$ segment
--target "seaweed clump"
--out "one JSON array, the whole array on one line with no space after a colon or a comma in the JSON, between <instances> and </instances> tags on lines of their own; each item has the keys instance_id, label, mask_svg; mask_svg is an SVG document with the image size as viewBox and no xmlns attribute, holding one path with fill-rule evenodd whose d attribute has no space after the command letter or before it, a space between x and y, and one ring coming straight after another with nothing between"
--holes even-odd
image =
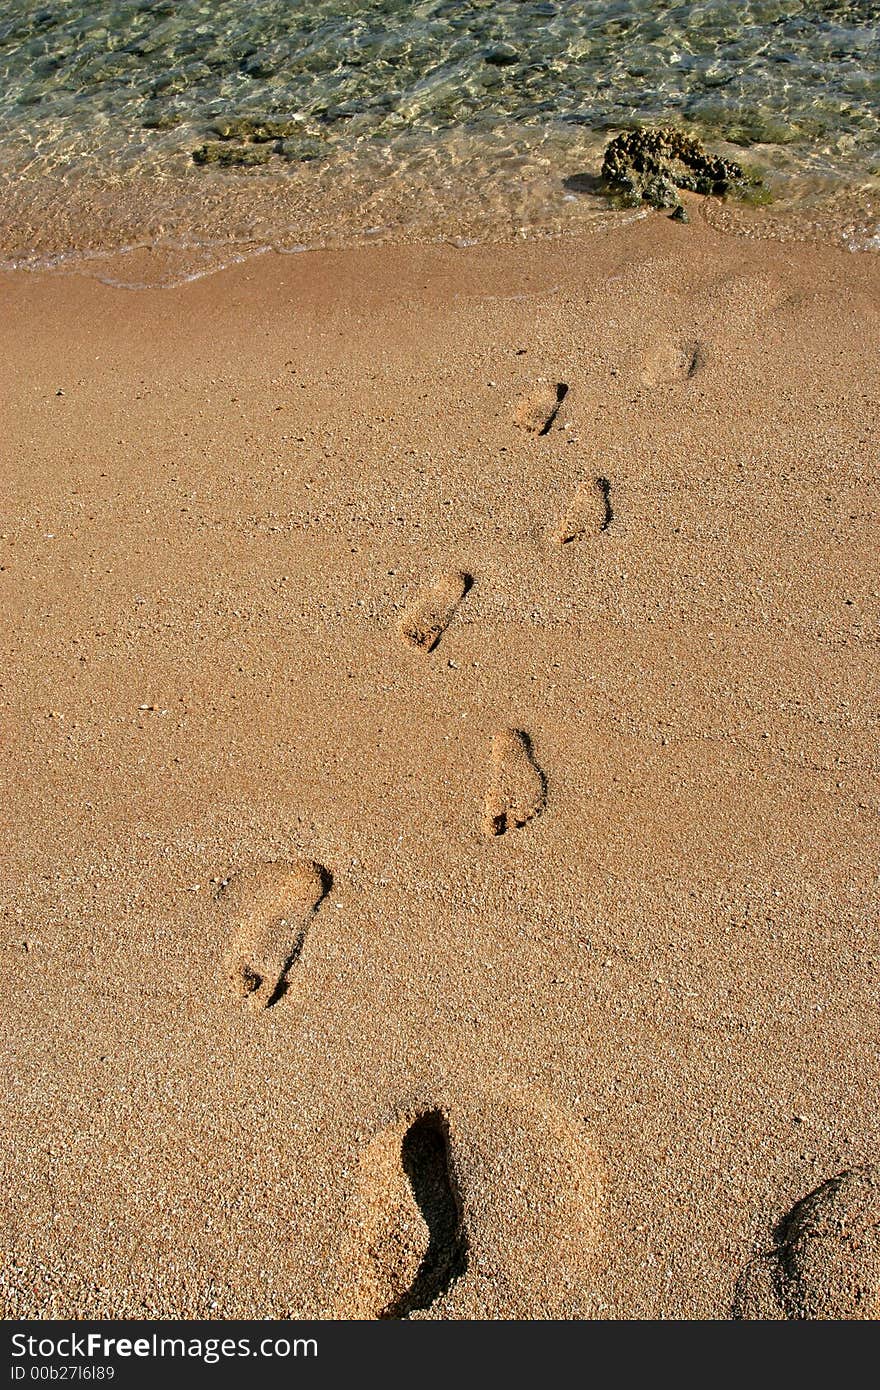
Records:
<instances>
[{"instance_id":1,"label":"seaweed clump","mask_svg":"<svg viewBox=\"0 0 880 1390\"><path fill-rule=\"evenodd\" d=\"M659 127L625 132L615 137L606 148L601 172L603 180L627 206L637 206L644 201L656 208L677 210L682 205L677 190L682 189L705 195L724 196L732 192L743 192L756 182L738 163L708 153L699 140L671 127Z\"/></svg>"}]
</instances>

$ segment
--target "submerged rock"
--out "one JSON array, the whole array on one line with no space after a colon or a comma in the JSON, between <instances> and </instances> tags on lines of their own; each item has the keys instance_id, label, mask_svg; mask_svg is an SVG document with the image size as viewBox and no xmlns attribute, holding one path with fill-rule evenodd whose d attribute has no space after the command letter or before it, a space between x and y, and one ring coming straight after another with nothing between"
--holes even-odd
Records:
<instances>
[{"instance_id":1,"label":"submerged rock","mask_svg":"<svg viewBox=\"0 0 880 1390\"><path fill-rule=\"evenodd\" d=\"M602 169L602 177L607 186L620 195L628 205L635 206L644 201L658 208L674 208L680 203L675 189L722 196L734 190L744 190L755 182L739 164L708 153L699 140L671 127L660 127L626 132L615 137L606 148Z\"/></svg>"},{"instance_id":2,"label":"submerged rock","mask_svg":"<svg viewBox=\"0 0 880 1390\"><path fill-rule=\"evenodd\" d=\"M211 127L211 132L221 141L247 140L256 143L268 143L275 140L288 138L297 134L301 128L301 123L291 119L258 118L254 117L226 117L215 120Z\"/></svg>"},{"instance_id":3,"label":"submerged rock","mask_svg":"<svg viewBox=\"0 0 880 1390\"><path fill-rule=\"evenodd\" d=\"M302 136L297 138L280 140L276 148L277 153L290 162L308 162L324 158L328 152L328 148L321 140L306 136Z\"/></svg>"},{"instance_id":4,"label":"submerged rock","mask_svg":"<svg viewBox=\"0 0 880 1390\"><path fill-rule=\"evenodd\" d=\"M520 56L516 48L505 42L501 42L488 49L484 54L484 61L488 64L496 66L508 66L517 63Z\"/></svg>"},{"instance_id":5,"label":"submerged rock","mask_svg":"<svg viewBox=\"0 0 880 1390\"><path fill-rule=\"evenodd\" d=\"M142 128L153 130L164 130L171 129L180 124L182 119L180 113L167 107L160 103L154 103L148 102L144 107L142 113Z\"/></svg>"},{"instance_id":6,"label":"submerged rock","mask_svg":"<svg viewBox=\"0 0 880 1390\"><path fill-rule=\"evenodd\" d=\"M199 165L215 164L222 167L238 166L243 167L250 167L267 164L273 152L268 145L232 145L217 141L209 141L192 152L193 161Z\"/></svg>"},{"instance_id":7,"label":"submerged rock","mask_svg":"<svg viewBox=\"0 0 880 1390\"><path fill-rule=\"evenodd\" d=\"M264 166L276 155L290 163L312 161L325 157L328 152L326 143L308 132L301 119L284 119L228 116L215 119L209 129L211 138L191 153L194 163L201 165L215 164L224 167L245 167Z\"/></svg>"}]
</instances>

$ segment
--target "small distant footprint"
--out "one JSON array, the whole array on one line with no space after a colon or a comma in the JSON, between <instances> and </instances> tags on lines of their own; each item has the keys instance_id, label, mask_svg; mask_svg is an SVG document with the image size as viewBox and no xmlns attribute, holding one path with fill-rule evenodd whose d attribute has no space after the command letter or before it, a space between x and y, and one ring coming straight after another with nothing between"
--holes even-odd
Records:
<instances>
[{"instance_id":1,"label":"small distant footprint","mask_svg":"<svg viewBox=\"0 0 880 1390\"><path fill-rule=\"evenodd\" d=\"M331 886L331 876L321 865L308 860L292 863L262 863L246 869L233 876L222 892L220 901L223 913L233 930L230 943L224 955L224 967L235 994L259 1009L271 1006L285 992L287 972L300 955L310 919Z\"/></svg>"},{"instance_id":2,"label":"small distant footprint","mask_svg":"<svg viewBox=\"0 0 880 1390\"><path fill-rule=\"evenodd\" d=\"M748 1320L876 1320L880 1315L880 1167L869 1166L845 1172L831 1179L796 1204L774 1233L774 1249L749 1263L738 1281L733 1312L734 1318Z\"/></svg>"},{"instance_id":3,"label":"small distant footprint","mask_svg":"<svg viewBox=\"0 0 880 1390\"><path fill-rule=\"evenodd\" d=\"M553 382L541 380L534 383L532 387L520 396L515 406L514 419L515 424L528 432L540 435L548 434L561 404L568 392L568 385L563 382Z\"/></svg>"},{"instance_id":4,"label":"small distant footprint","mask_svg":"<svg viewBox=\"0 0 880 1390\"><path fill-rule=\"evenodd\" d=\"M484 806L484 826L487 833L493 836L502 835L509 829L523 826L543 811L546 801L546 778L534 758L530 740L527 734L514 729L505 729L494 734L492 739L490 779Z\"/></svg>"},{"instance_id":5,"label":"small distant footprint","mask_svg":"<svg viewBox=\"0 0 880 1390\"><path fill-rule=\"evenodd\" d=\"M401 633L407 642L427 652L432 651L450 623L457 607L473 583L471 575L461 571L447 571L438 574L422 589L403 615L400 626Z\"/></svg>"},{"instance_id":6,"label":"small distant footprint","mask_svg":"<svg viewBox=\"0 0 880 1390\"><path fill-rule=\"evenodd\" d=\"M586 535L599 533L607 530L613 519L614 514L611 502L611 483L606 477L598 477L579 489L572 500L568 510L562 519L554 524L550 533L552 540L559 544L567 544Z\"/></svg>"},{"instance_id":7,"label":"small distant footprint","mask_svg":"<svg viewBox=\"0 0 880 1390\"><path fill-rule=\"evenodd\" d=\"M671 339L655 343L645 355L642 376L644 384L654 386L692 378L706 366L707 357L705 345L699 341L679 341Z\"/></svg>"}]
</instances>

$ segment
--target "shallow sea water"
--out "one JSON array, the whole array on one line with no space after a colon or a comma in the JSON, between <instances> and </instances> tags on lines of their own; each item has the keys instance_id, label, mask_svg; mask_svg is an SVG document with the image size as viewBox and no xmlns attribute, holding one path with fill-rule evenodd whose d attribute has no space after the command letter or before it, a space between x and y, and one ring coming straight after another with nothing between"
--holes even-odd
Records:
<instances>
[{"instance_id":1,"label":"shallow sea water","mask_svg":"<svg viewBox=\"0 0 880 1390\"><path fill-rule=\"evenodd\" d=\"M6 1L0 9L0 264L75 269L130 285L172 283L269 248L285 251L371 239L483 240L607 228L641 214L615 210L595 183L605 142L619 129L662 121L679 125L762 172L775 200L751 226L763 235L822 239L856 250L880 250L880 5L874 0L659 3L655 0L397 0L105 0L101 3ZM261 162L256 168L200 166L191 157L229 118L272 118L285 123L284 141L226 143ZM733 231L746 225L735 206L714 204L706 214Z\"/></svg>"}]
</instances>

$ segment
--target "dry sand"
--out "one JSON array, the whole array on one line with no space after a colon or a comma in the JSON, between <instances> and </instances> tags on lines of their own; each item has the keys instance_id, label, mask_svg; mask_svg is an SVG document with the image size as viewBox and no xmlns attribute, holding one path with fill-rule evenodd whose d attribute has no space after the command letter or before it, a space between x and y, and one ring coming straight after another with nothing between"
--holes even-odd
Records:
<instances>
[{"instance_id":1,"label":"dry sand","mask_svg":"<svg viewBox=\"0 0 880 1390\"><path fill-rule=\"evenodd\" d=\"M121 292L76 276L2 278L2 957L4 1051L2 1305L7 1316L699 1318L878 1315L878 564L878 258L722 236L694 212L687 228L656 214L612 235L486 247L382 247L261 259L171 291Z\"/></svg>"}]
</instances>

